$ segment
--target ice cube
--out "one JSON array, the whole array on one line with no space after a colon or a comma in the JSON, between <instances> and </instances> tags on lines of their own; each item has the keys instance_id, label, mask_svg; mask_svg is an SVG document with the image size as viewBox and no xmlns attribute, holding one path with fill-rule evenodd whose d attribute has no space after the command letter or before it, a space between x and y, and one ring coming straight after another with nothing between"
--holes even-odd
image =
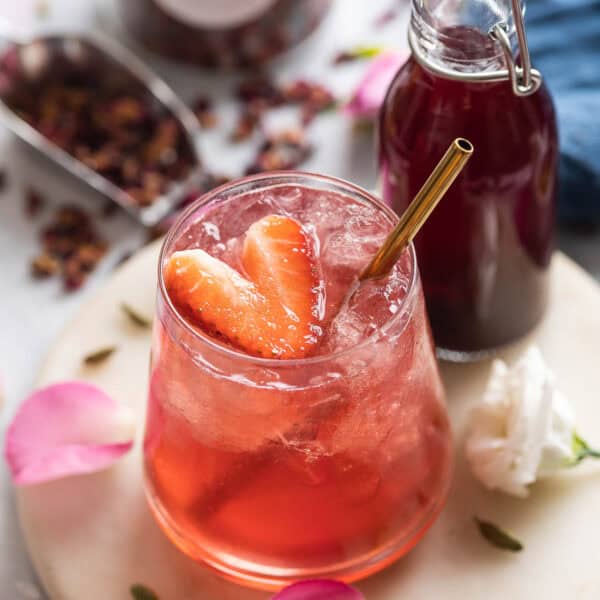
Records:
<instances>
[{"instance_id":1,"label":"ice cube","mask_svg":"<svg viewBox=\"0 0 600 600\"><path fill-rule=\"evenodd\" d=\"M365 251L361 243L349 232L345 230L337 230L330 234L323 245L322 250L322 260L328 271L346 267L350 269L356 274L365 266L373 254L373 252Z\"/></svg>"},{"instance_id":2,"label":"ice cube","mask_svg":"<svg viewBox=\"0 0 600 600\"><path fill-rule=\"evenodd\" d=\"M355 312L346 304L342 306L340 310L328 327L321 346L321 353L326 354L334 353L357 345L363 338L363 332L364 328L361 316Z\"/></svg>"},{"instance_id":3,"label":"ice cube","mask_svg":"<svg viewBox=\"0 0 600 600\"><path fill-rule=\"evenodd\" d=\"M213 220L219 227L222 241L228 240L232 238L242 236L252 224L267 215L276 212L276 200L273 194L267 191L262 192L258 192L232 199L228 210L216 211Z\"/></svg>"},{"instance_id":4,"label":"ice cube","mask_svg":"<svg viewBox=\"0 0 600 600\"><path fill-rule=\"evenodd\" d=\"M352 268L356 273L363 269L381 246L389 230L389 225L382 221L382 217L371 214L369 215L360 213L354 215L346 214L343 224L339 227L332 230L323 242L322 260L325 265L334 268L341 266Z\"/></svg>"},{"instance_id":5,"label":"ice cube","mask_svg":"<svg viewBox=\"0 0 600 600\"><path fill-rule=\"evenodd\" d=\"M356 505L361 505L366 503L373 499L377 493L379 489L381 481L381 476L376 466L368 462L368 457L363 461L348 457L341 457L335 463L336 469L334 477L335 477L337 488L344 501Z\"/></svg>"},{"instance_id":6,"label":"ice cube","mask_svg":"<svg viewBox=\"0 0 600 600\"><path fill-rule=\"evenodd\" d=\"M381 283L368 281L359 286L349 294L328 327L324 338L323 345L324 350L329 353L341 351L357 345L371 336L390 319L397 310L395 303L391 303L386 296L385 289L380 287Z\"/></svg>"},{"instance_id":7,"label":"ice cube","mask_svg":"<svg viewBox=\"0 0 600 600\"><path fill-rule=\"evenodd\" d=\"M293 186L279 188L278 194L274 194L273 205L279 209L280 214L284 214L297 219L301 216L305 202L304 200L305 196L301 188Z\"/></svg>"}]
</instances>

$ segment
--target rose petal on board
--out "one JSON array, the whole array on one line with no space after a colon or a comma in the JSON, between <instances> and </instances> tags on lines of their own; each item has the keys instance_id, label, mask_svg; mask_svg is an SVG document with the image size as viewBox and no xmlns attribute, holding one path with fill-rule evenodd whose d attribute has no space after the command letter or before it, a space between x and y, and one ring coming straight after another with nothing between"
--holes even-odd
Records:
<instances>
[{"instance_id":1,"label":"rose petal on board","mask_svg":"<svg viewBox=\"0 0 600 600\"><path fill-rule=\"evenodd\" d=\"M365 600L364 595L354 588L344 583L333 580L322 579L320 580L308 580L295 583L285 588L273 596L270 600Z\"/></svg>"},{"instance_id":2,"label":"rose petal on board","mask_svg":"<svg viewBox=\"0 0 600 600\"><path fill-rule=\"evenodd\" d=\"M371 120L377 116L379 109L383 103L387 90L399 68L405 63L408 58L409 54L404 52L386 51L375 58L371 61L361 81L349 101L343 108L344 112L353 118Z\"/></svg>"},{"instance_id":3,"label":"rose petal on board","mask_svg":"<svg viewBox=\"0 0 600 600\"><path fill-rule=\"evenodd\" d=\"M95 385L78 381L70 381L51 385L36 391L22 403L7 431L5 443L5 456L15 485L29 485L75 475L99 471L111 465L133 446L134 420L131 410L120 406L109 396Z\"/></svg>"}]
</instances>

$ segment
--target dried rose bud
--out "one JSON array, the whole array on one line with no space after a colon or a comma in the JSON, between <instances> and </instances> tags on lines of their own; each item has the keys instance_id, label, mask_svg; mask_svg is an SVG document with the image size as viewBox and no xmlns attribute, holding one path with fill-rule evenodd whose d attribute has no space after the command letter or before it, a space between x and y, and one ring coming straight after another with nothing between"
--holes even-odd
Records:
<instances>
[{"instance_id":1,"label":"dried rose bud","mask_svg":"<svg viewBox=\"0 0 600 600\"><path fill-rule=\"evenodd\" d=\"M147 190L142 187L129 187L124 190L133 200L136 205L143 207L150 206L154 200L156 196L149 194Z\"/></svg>"},{"instance_id":2,"label":"dried rose bud","mask_svg":"<svg viewBox=\"0 0 600 600\"><path fill-rule=\"evenodd\" d=\"M263 144L253 164L248 167L246 173L249 174L265 171L296 168L306 160L312 153L312 147L306 140L302 131L298 129L288 129L269 137Z\"/></svg>"},{"instance_id":3,"label":"dried rose bud","mask_svg":"<svg viewBox=\"0 0 600 600\"><path fill-rule=\"evenodd\" d=\"M218 125L218 118L215 112L209 111L197 115L197 116L201 126L204 129L212 129Z\"/></svg>"},{"instance_id":4,"label":"dried rose bud","mask_svg":"<svg viewBox=\"0 0 600 600\"><path fill-rule=\"evenodd\" d=\"M60 262L50 254L43 252L31 261L31 271L33 276L40 279L49 277L57 274L60 270Z\"/></svg>"},{"instance_id":5,"label":"dried rose bud","mask_svg":"<svg viewBox=\"0 0 600 600\"><path fill-rule=\"evenodd\" d=\"M39 121L41 125L49 126L56 123L61 112L60 102L53 90L49 90L45 95L42 95L40 108Z\"/></svg>"},{"instance_id":6,"label":"dried rose bud","mask_svg":"<svg viewBox=\"0 0 600 600\"><path fill-rule=\"evenodd\" d=\"M75 256L79 264L80 269L86 272L92 271L97 264L103 257L107 251L107 247L105 243L95 243L93 244L84 244L77 249Z\"/></svg>"},{"instance_id":7,"label":"dried rose bud","mask_svg":"<svg viewBox=\"0 0 600 600\"><path fill-rule=\"evenodd\" d=\"M314 119L319 111L313 107L307 104L304 104L301 109L301 116L300 118L302 126L307 127Z\"/></svg>"},{"instance_id":8,"label":"dried rose bud","mask_svg":"<svg viewBox=\"0 0 600 600\"><path fill-rule=\"evenodd\" d=\"M25 213L29 218L33 218L37 216L43 209L45 205L45 199L35 190L31 188L26 190L25 199Z\"/></svg>"},{"instance_id":9,"label":"dried rose bud","mask_svg":"<svg viewBox=\"0 0 600 600\"><path fill-rule=\"evenodd\" d=\"M87 277L87 273L82 269L77 257L70 258L64 265L62 276L64 288L68 291L73 291L79 289L85 281Z\"/></svg>"},{"instance_id":10,"label":"dried rose bud","mask_svg":"<svg viewBox=\"0 0 600 600\"><path fill-rule=\"evenodd\" d=\"M304 132L300 129L295 128L291 128L275 133L267 138L267 144L274 145L279 144L304 145L306 140Z\"/></svg>"},{"instance_id":11,"label":"dried rose bud","mask_svg":"<svg viewBox=\"0 0 600 600\"><path fill-rule=\"evenodd\" d=\"M284 96L288 102L297 103L311 102L313 104L320 106L329 106L335 99L331 91L322 84L301 79L292 82L283 87L283 92Z\"/></svg>"},{"instance_id":12,"label":"dried rose bud","mask_svg":"<svg viewBox=\"0 0 600 600\"><path fill-rule=\"evenodd\" d=\"M256 100L264 101L269 106L279 106L285 102L284 96L278 86L264 75L260 75L243 81L239 84L236 91L236 97L246 104Z\"/></svg>"},{"instance_id":13,"label":"dried rose bud","mask_svg":"<svg viewBox=\"0 0 600 600\"><path fill-rule=\"evenodd\" d=\"M90 100L91 95L89 90L74 88L64 88L61 90L57 90L59 96L56 98L56 102L60 104L63 103L71 109L80 110L84 108Z\"/></svg>"},{"instance_id":14,"label":"dried rose bud","mask_svg":"<svg viewBox=\"0 0 600 600\"><path fill-rule=\"evenodd\" d=\"M65 204L67 205L61 205L57 210L54 221L57 226L63 228L77 228L86 227L89 223L89 218L86 212L77 206Z\"/></svg>"},{"instance_id":15,"label":"dried rose bud","mask_svg":"<svg viewBox=\"0 0 600 600\"><path fill-rule=\"evenodd\" d=\"M142 205L144 202L145 193L142 187L128 187L123 190L133 201L137 205Z\"/></svg>"},{"instance_id":16,"label":"dried rose bud","mask_svg":"<svg viewBox=\"0 0 600 600\"><path fill-rule=\"evenodd\" d=\"M305 80L300 79L287 84L283 87L282 92L286 102L291 102L293 103L302 102L308 99L310 95L312 87L312 84Z\"/></svg>"},{"instance_id":17,"label":"dried rose bud","mask_svg":"<svg viewBox=\"0 0 600 600\"><path fill-rule=\"evenodd\" d=\"M284 86L283 91L284 96L289 103L300 104L301 112L301 121L303 126L308 125L318 113L335 106L335 98L331 91L321 84L299 79Z\"/></svg>"},{"instance_id":18,"label":"dried rose bud","mask_svg":"<svg viewBox=\"0 0 600 600\"><path fill-rule=\"evenodd\" d=\"M160 173L153 171L146 171L142 177L142 185L144 189L148 194L152 194L156 196L160 194L164 190L166 183L165 177L163 177Z\"/></svg>"},{"instance_id":19,"label":"dried rose bud","mask_svg":"<svg viewBox=\"0 0 600 600\"><path fill-rule=\"evenodd\" d=\"M263 99L255 99L244 106L234 129L231 134L231 140L235 142L243 141L249 138L261 124L263 115L268 108L268 106Z\"/></svg>"},{"instance_id":20,"label":"dried rose bud","mask_svg":"<svg viewBox=\"0 0 600 600\"><path fill-rule=\"evenodd\" d=\"M330 108L335 102L335 98L331 91L324 86L319 84L314 84L306 101L309 104L319 111Z\"/></svg>"},{"instance_id":21,"label":"dried rose bud","mask_svg":"<svg viewBox=\"0 0 600 600\"><path fill-rule=\"evenodd\" d=\"M176 147L180 133L180 128L175 118L167 117L159 123L152 138L145 148L144 158L148 165L156 165L165 161L171 151Z\"/></svg>"},{"instance_id":22,"label":"dried rose bud","mask_svg":"<svg viewBox=\"0 0 600 600\"><path fill-rule=\"evenodd\" d=\"M210 129L215 127L218 123L218 119L216 114L213 109L212 102L209 98L202 96L197 98L192 105L192 109L200 124L205 129Z\"/></svg>"},{"instance_id":23,"label":"dried rose bud","mask_svg":"<svg viewBox=\"0 0 600 600\"><path fill-rule=\"evenodd\" d=\"M140 162L137 158L131 156L124 159L121 169L121 172L123 180L128 183L132 183L138 181L141 175L142 169Z\"/></svg>"},{"instance_id":24,"label":"dried rose bud","mask_svg":"<svg viewBox=\"0 0 600 600\"><path fill-rule=\"evenodd\" d=\"M92 169L100 173L107 171L116 167L120 163L118 150L110 144L107 144L95 152L88 154L85 158L79 159Z\"/></svg>"},{"instance_id":25,"label":"dried rose bud","mask_svg":"<svg viewBox=\"0 0 600 600\"><path fill-rule=\"evenodd\" d=\"M42 239L44 250L55 257L63 259L66 258L72 254L77 246L77 241L69 238L63 235L46 230L42 234Z\"/></svg>"},{"instance_id":26,"label":"dried rose bud","mask_svg":"<svg viewBox=\"0 0 600 600\"><path fill-rule=\"evenodd\" d=\"M97 234L87 212L77 206L69 205L62 205L56 211L51 222L41 230L40 235L44 251L32 262L32 274L36 277L48 277L52 275L61 274L65 288L69 290L77 289L84 283L87 273L91 272L107 251L107 245Z\"/></svg>"},{"instance_id":27,"label":"dried rose bud","mask_svg":"<svg viewBox=\"0 0 600 600\"><path fill-rule=\"evenodd\" d=\"M89 146L82 144L78 144L74 146L74 147L72 152L75 158L76 158L85 164L89 161L92 154L92 152Z\"/></svg>"},{"instance_id":28,"label":"dried rose bud","mask_svg":"<svg viewBox=\"0 0 600 600\"><path fill-rule=\"evenodd\" d=\"M144 122L134 126L119 127L110 131L109 143L115 147L121 155L123 160L128 156L135 156L140 146L144 143L146 127Z\"/></svg>"},{"instance_id":29,"label":"dried rose bud","mask_svg":"<svg viewBox=\"0 0 600 600\"><path fill-rule=\"evenodd\" d=\"M109 108L109 116L112 122L120 125L127 124L133 124L138 123L144 119L146 111L144 104L138 99L131 97L123 97L114 101Z\"/></svg>"}]
</instances>

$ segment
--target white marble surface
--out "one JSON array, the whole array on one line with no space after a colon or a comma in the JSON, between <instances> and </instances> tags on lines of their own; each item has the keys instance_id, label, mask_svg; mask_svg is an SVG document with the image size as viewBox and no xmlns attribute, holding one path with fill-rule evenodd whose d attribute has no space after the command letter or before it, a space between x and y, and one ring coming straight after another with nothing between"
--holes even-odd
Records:
<instances>
[{"instance_id":1,"label":"white marble surface","mask_svg":"<svg viewBox=\"0 0 600 600\"><path fill-rule=\"evenodd\" d=\"M66 296L57 282L33 282L29 276L28 260L37 250L36 234L41 222L49 218L50 208L34 223L24 217L22 200L24 187L30 185L44 192L51 206L65 201L80 203L94 211L102 207L101 199L16 141L0 125L0 167L8 173L9 186L0 196L0 366L5 390L4 410L0 414L0 442L3 446L3 431L18 403L30 390L50 345L84 299L100 286L124 251L138 247L144 235L140 228L123 214L102 225L103 232L112 244L112 252L82 291ZM337 0L332 13L317 33L273 67L283 79L302 76L324 81L341 96L347 95L359 77L362 68L361 64L332 68L329 62L335 51L359 44L387 44L405 48L406 5L403 17L382 29L374 30L371 22L395 0ZM367 135L353 133L350 123L341 115L332 113L319 118L309 132L318 149L305 168L344 177L366 187L372 187L376 181L372 139ZM41 20L38 9L39 0L0 1L0 15L24 30L34 28L65 29L100 28L122 36L113 11L115 0L93 3L80 0L47 0L48 14ZM36 599L36 592L27 585L35 580L25 553L16 522L13 499L6 467L0 462L0 599L5 600ZM224 125L233 126L235 107L228 94L235 76L217 78L193 69L178 68L140 52L181 95L189 98L207 88L219 102L218 110ZM204 141L206 161L213 170L231 175L237 175L253 154L252 145L231 146L222 128L205 136ZM598 239L582 243L571 235L566 240L571 251L600 276L600 264L597 257ZM288 121L294 116L284 112L273 117L277 122Z\"/></svg>"}]
</instances>

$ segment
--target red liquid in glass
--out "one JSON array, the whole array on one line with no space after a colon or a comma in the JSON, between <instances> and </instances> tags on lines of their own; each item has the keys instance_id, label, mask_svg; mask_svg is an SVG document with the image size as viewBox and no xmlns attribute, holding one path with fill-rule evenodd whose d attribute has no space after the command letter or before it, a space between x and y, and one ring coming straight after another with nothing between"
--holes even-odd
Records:
<instances>
[{"instance_id":1,"label":"red liquid in glass","mask_svg":"<svg viewBox=\"0 0 600 600\"><path fill-rule=\"evenodd\" d=\"M465 352L476 352L501 346L523 335L539 321L547 301L548 269L553 247L558 146L555 116L551 97L544 86L529 97L515 97L509 81L493 83L471 83L436 77L411 58L398 74L389 91L380 118L380 160L384 199L399 213L403 213L454 137L467 137L475 147L474 155L416 238L415 242L427 305L436 343L441 348Z\"/></svg>"},{"instance_id":2,"label":"red liquid in glass","mask_svg":"<svg viewBox=\"0 0 600 600\"><path fill-rule=\"evenodd\" d=\"M381 210L345 195L309 187L278 186L236 196L190 218L190 224L178 231L170 251L200 247L233 266L240 265L240 243L250 225L268 214L285 214L301 221L318 238L318 259L326 291L324 337L311 362L278 361L264 366L241 354L224 354L201 342L178 324L159 293L154 335L144 455L147 489L152 509L167 535L182 551L242 584L272 589L301 578L332 577L353 581L378 570L410 550L424 535L444 503L452 470L450 429L418 278L411 284L414 268L410 251L403 255L388 278L364 284L347 304L340 305L351 283L391 230L392 222ZM375 333L387 324L385 336Z\"/></svg>"}]
</instances>

